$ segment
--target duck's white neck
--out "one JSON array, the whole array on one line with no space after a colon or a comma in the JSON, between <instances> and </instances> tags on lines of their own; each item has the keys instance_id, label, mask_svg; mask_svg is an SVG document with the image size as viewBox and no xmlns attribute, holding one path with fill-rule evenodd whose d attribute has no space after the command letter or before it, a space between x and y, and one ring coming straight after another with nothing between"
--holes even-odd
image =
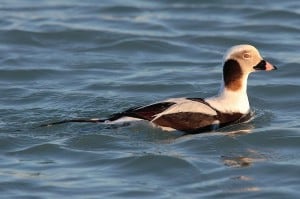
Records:
<instances>
[{"instance_id":1,"label":"duck's white neck","mask_svg":"<svg viewBox=\"0 0 300 199\"><path fill-rule=\"evenodd\" d=\"M232 88L224 86L224 81L222 81L221 87L218 95L208 98L205 99L209 104L218 110L222 112L237 112L245 114L249 112L250 111L250 107L247 94L247 85L248 73L247 75L243 75L243 76L240 80L240 87L237 89L230 89Z\"/></svg>"}]
</instances>

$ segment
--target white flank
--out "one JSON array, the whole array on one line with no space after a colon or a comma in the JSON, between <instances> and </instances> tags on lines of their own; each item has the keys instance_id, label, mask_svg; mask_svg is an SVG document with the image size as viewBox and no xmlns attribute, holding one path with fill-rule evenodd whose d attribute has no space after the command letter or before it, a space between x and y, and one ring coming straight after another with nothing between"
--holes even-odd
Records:
<instances>
[{"instance_id":1,"label":"white flank","mask_svg":"<svg viewBox=\"0 0 300 199\"><path fill-rule=\"evenodd\" d=\"M158 128L164 131L171 132L176 131L176 129L170 127L166 127L158 125L157 124L151 123L153 126L154 127Z\"/></svg>"},{"instance_id":2,"label":"white flank","mask_svg":"<svg viewBox=\"0 0 300 199\"><path fill-rule=\"evenodd\" d=\"M106 124L120 124L128 122L141 121L142 119L130 117L122 117L118 119L113 121L106 120L105 123Z\"/></svg>"}]
</instances>

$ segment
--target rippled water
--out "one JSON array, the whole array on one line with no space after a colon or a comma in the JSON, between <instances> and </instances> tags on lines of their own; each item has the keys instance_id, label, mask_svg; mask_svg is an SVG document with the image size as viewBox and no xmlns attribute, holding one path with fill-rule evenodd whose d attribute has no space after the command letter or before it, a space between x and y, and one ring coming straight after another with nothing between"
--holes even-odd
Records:
<instances>
[{"instance_id":1,"label":"rippled water","mask_svg":"<svg viewBox=\"0 0 300 199\"><path fill-rule=\"evenodd\" d=\"M0 2L0 184L1 196L5 198L71 198L222 198L299 198L300 148L299 116L300 106L300 59L299 55L300 37L300 2L295 0L287 1L198 1L194 0L174 1L113 0L93 1L29 1L5 0ZM222 69L221 60L226 49L241 42L255 45L268 60L278 66L279 70L271 73L255 73L249 78L248 92L256 117L250 123L233 126L213 133L207 133L182 137L179 133L166 133L143 124L110 129L96 124L69 124L37 129L41 123L76 117L105 117L126 108L172 97L205 97L213 95L218 91Z\"/></svg>"}]
</instances>

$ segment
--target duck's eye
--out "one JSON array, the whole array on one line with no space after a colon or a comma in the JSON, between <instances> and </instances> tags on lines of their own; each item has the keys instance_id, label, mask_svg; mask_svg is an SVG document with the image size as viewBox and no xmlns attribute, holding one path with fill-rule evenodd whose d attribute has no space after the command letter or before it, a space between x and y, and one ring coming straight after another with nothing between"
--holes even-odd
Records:
<instances>
[{"instance_id":1,"label":"duck's eye","mask_svg":"<svg viewBox=\"0 0 300 199\"><path fill-rule=\"evenodd\" d=\"M250 53L244 53L243 56L244 59L248 59L252 57L251 56Z\"/></svg>"}]
</instances>

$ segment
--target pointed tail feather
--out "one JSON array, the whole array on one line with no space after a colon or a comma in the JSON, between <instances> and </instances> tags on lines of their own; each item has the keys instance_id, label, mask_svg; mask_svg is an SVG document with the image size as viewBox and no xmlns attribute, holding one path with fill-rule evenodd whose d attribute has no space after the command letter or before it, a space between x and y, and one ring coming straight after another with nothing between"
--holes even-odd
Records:
<instances>
[{"instance_id":1,"label":"pointed tail feather","mask_svg":"<svg viewBox=\"0 0 300 199\"><path fill-rule=\"evenodd\" d=\"M50 126L67 123L97 123L112 122L117 120L123 117L131 117L135 118L140 119L139 115L135 114L134 111L137 108L131 108L133 109L128 109L128 110L124 112L118 113L112 115L108 118L104 119L94 118L82 118L68 119L56 122L48 123L40 125L39 127L45 127Z\"/></svg>"},{"instance_id":2,"label":"pointed tail feather","mask_svg":"<svg viewBox=\"0 0 300 199\"><path fill-rule=\"evenodd\" d=\"M69 123L76 123L74 122L79 123L102 123L106 121L106 120L101 119L97 118L79 118L77 119L69 119L56 122L48 123L40 125L40 127L46 127L60 124Z\"/></svg>"}]
</instances>

